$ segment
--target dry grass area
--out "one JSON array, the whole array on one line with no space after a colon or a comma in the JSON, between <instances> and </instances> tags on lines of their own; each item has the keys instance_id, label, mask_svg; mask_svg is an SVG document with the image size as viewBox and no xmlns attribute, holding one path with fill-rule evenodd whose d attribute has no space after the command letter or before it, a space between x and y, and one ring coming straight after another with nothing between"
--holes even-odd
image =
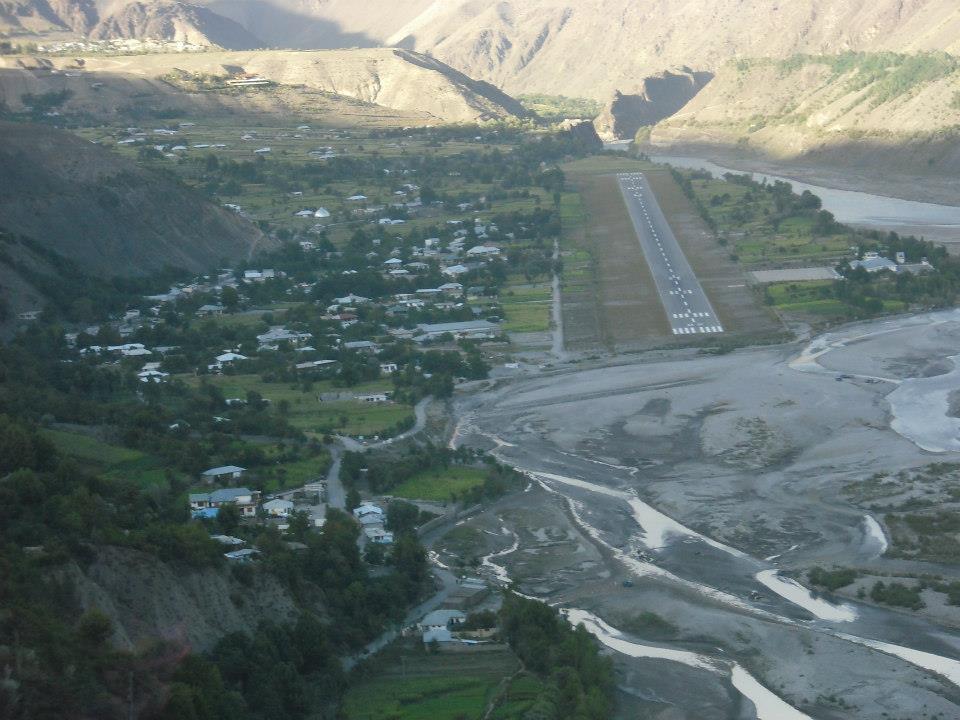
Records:
<instances>
[{"instance_id":1,"label":"dry grass area","mask_svg":"<svg viewBox=\"0 0 960 720\"><path fill-rule=\"evenodd\" d=\"M726 328L733 334L764 335L778 331L780 327L774 316L757 302L742 272L710 233L669 173L648 163L622 158L594 158L570 163L564 167L573 197L564 200L564 241L565 265L563 301L565 339L570 350L605 346L608 350L642 348L687 342L673 335L615 176L622 171L644 171L680 243Z\"/></svg>"}]
</instances>

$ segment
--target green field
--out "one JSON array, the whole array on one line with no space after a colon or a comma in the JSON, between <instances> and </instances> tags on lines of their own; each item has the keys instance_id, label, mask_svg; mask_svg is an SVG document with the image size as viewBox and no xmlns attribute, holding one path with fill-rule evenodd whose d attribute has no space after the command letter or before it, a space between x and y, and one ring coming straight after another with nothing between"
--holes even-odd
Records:
<instances>
[{"instance_id":1,"label":"green field","mask_svg":"<svg viewBox=\"0 0 960 720\"><path fill-rule=\"evenodd\" d=\"M500 299L505 319L502 328L509 333L547 332L550 327L550 319L552 299L552 286L548 283L528 283L517 280L515 284L508 284L501 293Z\"/></svg>"},{"instance_id":2,"label":"green field","mask_svg":"<svg viewBox=\"0 0 960 720\"><path fill-rule=\"evenodd\" d=\"M518 660L508 649L486 650L463 653L431 653L409 646L402 650L395 645L378 657L374 666L366 671L367 676L354 682L347 694L343 706L343 715L348 720L478 720L483 717L489 704L496 699L497 706L491 717L500 720L520 720L539 694L542 685L536 678L524 675L508 680L518 669Z\"/></svg>"},{"instance_id":3,"label":"green field","mask_svg":"<svg viewBox=\"0 0 960 720\"><path fill-rule=\"evenodd\" d=\"M427 471L407 480L392 491L395 496L404 498L440 502L446 502L460 496L464 493L482 485L485 479L485 471L477 468L463 467L450 467L452 468Z\"/></svg>"},{"instance_id":4,"label":"green field","mask_svg":"<svg viewBox=\"0 0 960 720\"><path fill-rule=\"evenodd\" d=\"M350 396L389 391L393 388L390 380L382 379L360 384L351 388L336 388L328 381L313 383L310 393L304 392L303 387L298 384L264 382L258 375L224 375L220 376L204 376L204 380L219 388L226 398L246 398L248 392L255 392L271 402L276 409L285 401L287 409L287 420L294 427L308 434L321 435L327 432L335 432L350 435L368 435L380 433L414 414L411 406L400 404L372 404L351 399L319 401L319 395L337 392ZM185 382L196 387L202 380L194 376L181 376Z\"/></svg>"},{"instance_id":5,"label":"green field","mask_svg":"<svg viewBox=\"0 0 960 720\"><path fill-rule=\"evenodd\" d=\"M839 319L858 316L860 312L854 307L833 296L832 288L834 281L826 280L813 281L772 283L764 288L766 302L781 311L808 315L830 319ZM884 300L883 312L900 312L906 309L905 302L894 300Z\"/></svg>"},{"instance_id":6,"label":"green field","mask_svg":"<svg viewBox=\"0 0 960 720\"><path fill-rule=\"evenodd\" d=\"M141 485L160 484L166 482L166 469L154 458L140 451L110 444L89 435L58 430L46 429L41 433L53 443L59 452L78 461L81 465L113 479L129 479Z\"/></svg>"}]
</instances>

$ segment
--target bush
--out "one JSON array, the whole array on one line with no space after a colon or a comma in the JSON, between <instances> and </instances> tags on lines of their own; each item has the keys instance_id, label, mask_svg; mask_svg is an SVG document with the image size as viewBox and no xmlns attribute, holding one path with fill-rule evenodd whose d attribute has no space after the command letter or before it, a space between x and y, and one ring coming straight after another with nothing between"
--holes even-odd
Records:
<instances>
[{"instance_id":1,"label":"bush","mask_svg":"<svg viewBox=\"0 0 960 720\"><path fill-rule=\"evenodd\" d=\"M820 567L813 567L808 571L807 575L810 582L814 585L826 588L828 590L833 591L847 586L854 582L858 575L857 570L840 568L832 570L826 570Z\"/></svg>"}]
</instances>

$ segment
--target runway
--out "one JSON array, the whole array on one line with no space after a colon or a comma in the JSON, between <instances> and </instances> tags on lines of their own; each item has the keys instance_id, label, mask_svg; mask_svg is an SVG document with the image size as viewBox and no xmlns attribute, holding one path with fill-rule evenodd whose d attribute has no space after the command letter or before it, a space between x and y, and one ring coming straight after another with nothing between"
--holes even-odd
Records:
<instances>
[{"instance_id":1,"label":"runway","mask_svg":"<svg viewBox=\"0 0 960 720\"><path fill-rule=\"evenodd\" d=\"M645 257L655 283L674 335L715 334L724 332L724 328L678 243L643 173L625 173L618 175L618 181Z\"/></svg>"}]
</instances>

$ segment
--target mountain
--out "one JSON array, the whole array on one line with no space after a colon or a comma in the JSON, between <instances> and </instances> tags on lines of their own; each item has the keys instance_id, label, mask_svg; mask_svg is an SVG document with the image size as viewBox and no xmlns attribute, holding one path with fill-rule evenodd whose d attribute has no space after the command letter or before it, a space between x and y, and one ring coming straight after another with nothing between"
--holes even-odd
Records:
<instances>
[{"instance_id":1,"label":"mountain","mask_svg":"<svg viewBox=\"0 0 960 720\"><path fill-rule=\"evenodd\" d=\"M234 49L250 49L262 46L263 42L239 24L206 8L181 2L131 2L101 20L87 32L90 39L148 39L178 41L195 45L227 47Z\"/></svg>"},{"instance_id":2,"label":"mountain","mask_svg":"<svg viewBox=\"0 0 960 720\"><path fill-rule=\"evenodd\" d=\"M308 52L282 51L214 52L121 56L86 56L81 67L70 57L36 59L0 57L0 102L14 109L22 107L22 95L70 90L73 94L64 106L67 111L100 118L115 114L134 119L174 108L180 111L210 115L230 113L238 117L259 114L321 118L328 124L336 124L344 117L354 124L377 120L395 126L504 119L527 114L521 104L488 83L476 81L430 57L402 49L380 48ZM273 86L242 92L224 86L218 91L194 92L189 79L199 73L225 80L240 71L273 81Z\"/></svg>"},{"instance_id":3,"label":"mountain","mask_svg":"<svg viewBox=\"0 0 960 720\"><path fill-rule=\"evenodd\" d=\"M126 0L0 0L0 34L15 36L75 35L96 40L127 39L178 41L196 45L249 49L262 46L263 42L237 22L216 13L206 7L176 0L152 0L145 2Z\"/></svg>"},{"instance_id":4,"label":"mountain","mask_svg":"<svg viewBox=\"0 0 960 720\"><path fill-rule=\"evenodd\" d=\"M271 45L301 48L394 45L429 54L469 75L492 83L512 94L538 92L608 100L615 90L634 95L643 79L671 67L686 65L702 71L716 71L728 60L743 57L787 57L796 53L826 54L852 50L892 50L908 52L937 49L960 52L960 5L954 0L646 0L447 0L399 2L388 0L196 0L218 12L230 16Z\"/></svg>"},{"instance_id":5,"label":"mountain","mask_svg":"<svg viewBox=\"0 0 960 720\"><path fill-rule=\"evenodd\" d=\"M671 116L683 107L712 79L713 75L707 72L695 72L686 67L675 71L668 71L643 79L638 92L626 95L617 90L602 113L595 121L596 130L602 138L609 140L634 138L641 127L651 126Z\"/></svg>"},{"instance_id":6,"label":"mountain","mask_svg":"<svg viewBox=\"0 0 960 720\"><path fill-rule=\"evenodd\" d=\"M73 261L84 270L111 275L135 275L169 266L201 271L221 261L246 259L256 251L276 244L246 221L204 199L201 195L168 178L138 167L135 163L67 132L36 125L1 122L0 127L0 187L17 188L17 193L0 193L0 228L12 234L27 236L58 255Z\"/></svg>"},{"instance_id":7,"label":"mountain","mask_svg":"<svg viewBox=\"0 0 960 720\"><path fill-rule=\"evenodd\" d=\"M800 56L785 60L742 60L729 63L719 70L715 78L677 114L655 126L648 141L656 149L711 153L728 149L760 159L840 166L886 167L895 172L953 178L960 169L960 60L944 54L899 55L887 53L847 54L827 56Z\"/></svg>"}]
</instances>

